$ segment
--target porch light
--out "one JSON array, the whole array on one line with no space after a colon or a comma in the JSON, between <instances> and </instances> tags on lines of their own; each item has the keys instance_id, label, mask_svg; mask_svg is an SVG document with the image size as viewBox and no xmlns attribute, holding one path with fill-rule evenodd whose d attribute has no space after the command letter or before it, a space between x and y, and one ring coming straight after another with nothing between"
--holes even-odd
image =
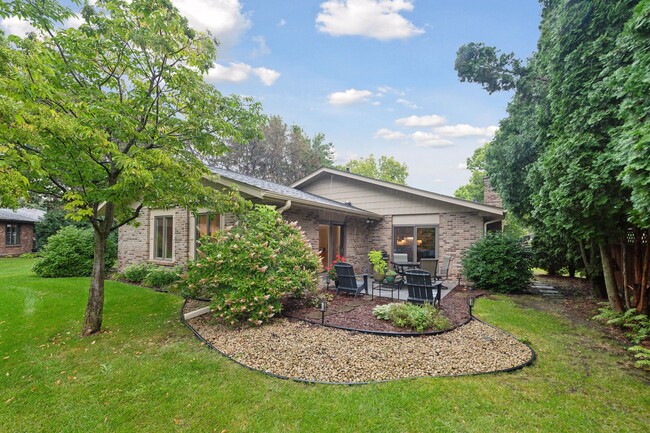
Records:
<instances>
[{"instance_id":1,"label":"porch light","mask_svg":"<svg viewBox=\"0 0 650 433\"><path fill-rule=\"evenodd\" d=\"M474 306L475 302L475 297L467 297L467 304L469 308L470 317L472 318L473 317L472 310Z\"/></svg>"},{"instance_id":2,"label":"porch light","mask_svg":"<svg viewBox=\"0 0 650 433\"><path fill-rule=\"evenodd\" d=\"M325 313L327 310L327 303L326 301L322 301L320 304L321 318L321 324L324 324Z\"/></svg>"}]
</instances>

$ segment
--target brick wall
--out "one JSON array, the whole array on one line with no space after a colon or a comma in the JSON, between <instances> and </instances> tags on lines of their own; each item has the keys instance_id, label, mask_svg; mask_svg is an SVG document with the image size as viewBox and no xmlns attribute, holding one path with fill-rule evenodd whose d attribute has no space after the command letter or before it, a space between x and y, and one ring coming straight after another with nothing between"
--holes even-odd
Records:
<instances>
[{"instance_id":1,"label":"brick wall","mask_svg":"<svg viewBox=\"0 0 650 433\"><path fill-rule=\"evenodd\" d=\"M21 223L7 222L3 221L0 225L0 257L5 256L18 256L25 253L33 251L34 227L33 223ZM17 224L20 226L19 231L20 240L18 245L6 245L6 224Z\"/></svg>"},{"instance_id":2,"label":"brick wall","mask_svg":"<svg viewBox=\"0 0 650 433\"><path fill-rule=\"evenodd\" d=\"M483 236L483 221L476 211L472 213L444 213L440 214L439 234L439 258L448 255L452 257L449 272L449 279L456 279L460 277L461 261L462 254L474 243Z\"/></svg>"},{"instance_id":3,"label":"brick wall","mask_svg":"<svg viewBox=\"0 0 650 433\"><path fill-rule=\"evenodd\" d=\"M503 203L501 198L497 192L491 187L488 177L487 176L483 178L484 184L484 204L489 205L500 207L503 207Z\"/></svg>"}]
</instances>

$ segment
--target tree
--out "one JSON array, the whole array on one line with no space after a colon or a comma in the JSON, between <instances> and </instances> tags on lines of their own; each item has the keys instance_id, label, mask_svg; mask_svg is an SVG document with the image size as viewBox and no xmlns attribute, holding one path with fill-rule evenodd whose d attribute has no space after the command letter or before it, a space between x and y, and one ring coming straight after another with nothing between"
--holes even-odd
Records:
<instances>
[{"instance_id":1,"label":"tree","mask_svg":"<svg viewBox=\"0 0 650 433\"><path fill-rule=\"evenodd\" d=\"M524 68L511 57L497 57L497 51L479 44L473 47L478 65L458 69L461 81L482 82L488 91L517 89L508 107L508 118L504 119L486 155L486 168L493 185L501 195L507 208L549 239L565 240L571 252L571 242L579 244L585 267L591 275L597 275L593 267L599 256L608 299L613 309L617 312L630 303L639 311L648 311L648 284L649 260L641 248L634 248L633 262L647 264L637 266L638 273L633 284L626 284L625 258L619 261L624 283L622 288L616 284L613 249L620 248L626 254L626 232L638 233L635 237L640 243L650 224L638 215L648 215L644 204L648 189L650 168L644 130L649 109L646 74L648 65L648 1L644 1L632 12L638 0L579 1L560 0L544 3L538 50ZM512 77L498 78L512 72Z\"/></svg>"},{"instance_id":2,"label":"tree","mask_svg":"<svg viewBox=\"0 0 650 433\"><path fill-rule=\"evenodd\" d=\"M399 184L406 185L406 179L408 176L408 166L399 162L393 157L381 156L377 161L372 153L367 158L352 159L345 164L336 166L337 169L345 171L349 169L350 172L372 178Z\"/></svg>"},{"instance_id":3,"label":"tree","mask_svg":"<svg viewBox=\"0 0 650 433\"><path fill-rule=\"evenodd\" d=\"M215 41L205 34L195 32L168 0L98 0L94 5L86 4L81 12L84 22L79 28L57 29L56 25L71 16L71 11L51 0L25 0L5 3L0 11L4 17L14 15L30 21L37 31L25 38L0 35L0 57L6 70L0 79L0 140L3 144L0 154L0 181L3 204L12 204L12 197L32 192L63 199L69 218L90 221L94 232L94 259L89 295L82 330L84 336L101 330L104 300L105 249L108 235L119 227L135 220L144 206L165 207L176 205L194 209L200 204L221 208L230 202L235 210L240 203L234 195L222 194L202 185L201 178L209 173L201 158L223 152L225 138L242 139L254 134L260 107L248 99L222 96L214 87L205 83L201 76L214 64L216 53Z\"/></svg>"},{"instance_id":4,"label":"tree","mask_svg":"<svg viewBox=\"0 0 650 433\"><path fill-rule=\"evenodd\" d=\"M504 54L499 52L496 48L488 46L482 43L469 43L460 47L457 52L454 66L461 82L471 82L480 83L490 94L496 91L506 90L510 90L516 87L518 81L524 70L521 65L521 61L517 59L513 53Z\"/></svg>"},{"instance_id":5,"label":"tree","mask_svg":"<svg viewBox=\"0 0 650 433\"><path fill-rule=\"evenodd\" d=\"M333 144L325 141L325 137L321 132L310 139L300 127L296 125L288 126L280 116L271 116L268 121L261 129L262 136L243 142L231 141L228 145L229 151L211 161L216 165L240 173L282 184L290 184L321 167L331 167L333 163Z\"/></svg>"},{"instance_id":6,"label":"tree","mask_svg":"<svg viewBox=\"0 0 650 433\"><path fill-rule=\"evenodd\" d=\"M486 144L476 149L471 157L467 158L467 169L471 171L471 175L469 183L460 187L454 192L454 196L463 199L479 203L483 203L484 199L484 177L486 176L485 165L485 156L488 146L487 142Z\"/></svg>"}]
</instances>

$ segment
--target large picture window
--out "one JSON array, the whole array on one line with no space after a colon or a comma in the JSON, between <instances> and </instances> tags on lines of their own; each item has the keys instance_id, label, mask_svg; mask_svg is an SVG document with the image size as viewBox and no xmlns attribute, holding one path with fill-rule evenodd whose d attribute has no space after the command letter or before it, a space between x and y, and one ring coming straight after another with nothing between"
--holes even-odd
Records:
<instances>
[{"instance_id":1,"label":"large picture window","mask_svg":"<svg viewBox=\"0 0 650 433\"><path fill-rule=\"evenodd\" d=\"M5 241L6 245L20 245L20 226L17 224L6 224Z\"/></svg>"},{"instance_id":2,"label":"large picture window","mask_svg":"<svg viewBox=\"0 0 650 433\"><path fill-rule=\"evenodd\" d=\"M437 228L434 226L395 226L393 234L393 249L394 253L404 253L408 255L408 262L420 261L423 258L437 258Z\"/></svg>"},{"instance_id":3,"label":"large picture window","mask_svg":"<svg viewBox=\"0 0 650 433\"><path fill-rule=\"evenodd\" d=\"M154 218L154 258L162 260L173 260L173 216L160 216Z\"/></svg>"}]
</instances>

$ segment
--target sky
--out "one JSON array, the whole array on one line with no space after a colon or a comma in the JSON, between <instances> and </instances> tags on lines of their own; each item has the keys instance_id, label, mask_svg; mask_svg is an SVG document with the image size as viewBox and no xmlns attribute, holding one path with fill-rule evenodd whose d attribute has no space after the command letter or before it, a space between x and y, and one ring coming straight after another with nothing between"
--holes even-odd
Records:
<instances>
[{"instance_id":1,"label":"sky","mask_svg":"<svg viewBox=\"0 0 650 433\"><path fill-rule=\"evenodd\" d=\"M286 123L299 125L311 137L320 132L335 146L337 163L373 154L391 156L408 166L407 185L449 195L469 180L470 173L464 165L475 150L493 137L512 94L507 91L490 95L477 84L460 82L454 69L455 54L459 46L469 42L482 42L526 60L534 52L538 38L541 7L538 0L171 0L195 29L210 32L220 41L217 63L205 78L224 94L237 94L251 97L262 103L265 114L281 116ZM20 34L29 28L15 17L0 21L0 27L8 33Z\"/></svg>"}]
</instances>

